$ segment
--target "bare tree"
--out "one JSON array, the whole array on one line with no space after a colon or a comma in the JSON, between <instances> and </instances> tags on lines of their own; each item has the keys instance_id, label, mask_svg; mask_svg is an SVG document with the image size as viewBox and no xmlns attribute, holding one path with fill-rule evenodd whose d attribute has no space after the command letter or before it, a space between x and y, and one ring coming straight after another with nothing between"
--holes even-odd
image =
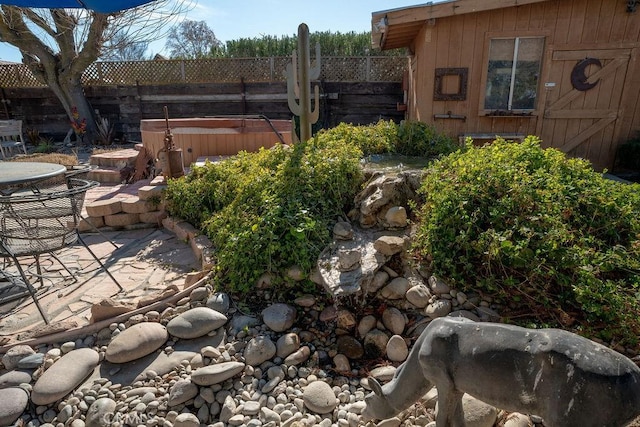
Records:
<instances>
[{"instance_id":1,"label":"bare tree","mask_svg":"<svg viewBox=\"0 0 640 427\"><path fill-rule=\"evenodd\" d=\"M170 29L165 47L169 50L169 53L172 58L193 59L202 58L210 55L213 49L221 46L222 44L216 37L214 33L208 26L205 21L199 21L185 20Z\"/></svg>"},{"instance_id":2,"label":"bare tree","mask_svg":"<svg viewBox=\"0 0 640 427\"><path fill-rule=\"evenodd\" d=\"M150 55L146 54L149 46L149 41L141 41L133 40L126 34L119 32L111 39L107 50L101 57L102 60L113 61L128 61L145 60L150 59Z\"/></svg>"},{"instance_id":3,"label":"bare tree","mask_svg":"<svg viewBox=\"0 0 640 427\"><path fill-rule=\"evenodd\" d=\"M95 115L84 94L81 82L81 77L86 68L99 58L117 47L123 45L123 38L130 43L134 42L142 43L163 37L168 26L176 22L176 18L186 13L190 4L187 0L159 0L139 7L111 14L104 14L92 12L82 9L51 9L23 8L4 5L0 5L0 40L14 45L21 51L23 63L29 66L35 77L49 86L62 104L71 122L75 124L86 120L86 127L83 126L88 141L92 143L97 128Z\"/></svg>"}]
</instances>

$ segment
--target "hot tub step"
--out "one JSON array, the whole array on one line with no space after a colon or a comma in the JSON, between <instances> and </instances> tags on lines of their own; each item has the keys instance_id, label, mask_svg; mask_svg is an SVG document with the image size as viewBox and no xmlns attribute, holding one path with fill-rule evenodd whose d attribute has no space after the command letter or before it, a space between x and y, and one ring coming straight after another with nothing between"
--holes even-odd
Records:
<instances>
[{"instance_id":1,"label":"hot tub step","mask_svg":"<svg viewBox=\"0 0 640 427\"><path fill-rule=\"evenodd\" d=\"M88 179L96 181L103 183L120 183L122 180L120 172L120 168L114 167L100 167L90 171L88 174Z\"/></svg>"},{"instance_id":2,"label":"hot tub step","mask_svg":"<svg viewBox=\"0 0 640 427\"><path fill-rule=\"evenodd\" d=\"M138 155L139 151L134 149L124 149L120 150L110 151L91 155L90 164L102 167L117 168L121 169L127 166L133 166Z\"/></svg>"}]
</instances>

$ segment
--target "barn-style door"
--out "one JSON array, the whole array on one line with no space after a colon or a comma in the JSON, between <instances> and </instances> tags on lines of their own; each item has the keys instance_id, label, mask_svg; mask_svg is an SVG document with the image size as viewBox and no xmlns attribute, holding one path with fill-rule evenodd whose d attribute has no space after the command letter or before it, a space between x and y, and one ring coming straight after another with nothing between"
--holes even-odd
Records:
<instances>
[{"instance_id":1,"label":"barn-style door","mask_svg":"<svg viewBox=\"0 0 640 427\"><path fill-rule=\"evenodd\" d=\"M613 157L612 143L615 137L617 120L621 115L620 108L627 68L631 54L631 49L593 49L589 50L555 49L552 53L548 81L545 85L547 92L544 114L540 135L547 146L552 146L570 154L592 160L597 167L608 167Z\"/></svg>"}]
</instances>

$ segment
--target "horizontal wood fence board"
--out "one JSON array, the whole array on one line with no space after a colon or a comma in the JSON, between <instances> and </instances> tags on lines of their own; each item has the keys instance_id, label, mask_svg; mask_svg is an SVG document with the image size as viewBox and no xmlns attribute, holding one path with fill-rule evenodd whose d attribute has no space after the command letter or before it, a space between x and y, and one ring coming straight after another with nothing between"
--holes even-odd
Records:
<instances>
[{"instance_id":1,"label":"horizontal wood fence board","mask_svg":"<svg viewBox=\"0 0 640 427\"><path fill-rule=\"evenodd\" d=\"M292 115L288 107L285 82L226 83L211 82L207 83L164 85L137 85L85 86L85 93L93 108L113 124L116 137L130 141L140 141L140 121L144 119L160 119L164 117L164 106L168 107L170 118L203 117L226 115L263 115L271 119L291 119ZM358 124L367 124L376 122L381 118L399 121L404 118L404 112L397 111L397 104L403 102L402 82L343 82L319 81L311 83L321 85L320 118L316 127L331 127L343 122ZM25 88L2 88L3 103L0 107L0 118L24 119L24 129L36 129L41 136L61 140L70 129L69 121L60 103L51 90L44 87Z\"/></svg>"}]
</instances>

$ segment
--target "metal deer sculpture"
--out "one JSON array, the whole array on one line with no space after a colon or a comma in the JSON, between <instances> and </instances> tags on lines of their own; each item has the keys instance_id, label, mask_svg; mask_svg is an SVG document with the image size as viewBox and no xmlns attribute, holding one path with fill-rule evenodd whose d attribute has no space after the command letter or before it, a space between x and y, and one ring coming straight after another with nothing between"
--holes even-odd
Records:
<instances>
[{"instance_id":1,"label":"metal deer sculpture","mask_svg":"<svg viewBox=\"0 0 640 427\"><path fill-rule=\"evenodd\" d=\"M370 384L373 392L365 398L366 406L363 414L366 419L384 419L392 417L418 400L435 384L438 392L437 427L460 427L465 425L461 396L466 393L503 410L541 416L547 427L624 426L640 414L640 370L634 362L613 350L582 337L559 329L528 329L510 325L491 323L478 323L458 318L441 318L432 321L416 342L407 359L398 369L393 379L383 386L371 377Z\"/></svg>"},{"instance_id":2,"label":"metal deer sculpture","mask_svg":"<svg viewBox=\"0 0 640 427\"><path fill-rule=\"evenodd\" d=\"M303 23L298 26L298 49L293 51L292 56L292 63L288 64L286 68L288 105L292 113L300 118L300 141L306 141L312 137L312 124L316 123L319 117L319 89L318 85L314 85L314 109L311 104L310 85L311 80L317 80L320 75L321 66L320 47L319 43L316 44L316 57L313 67L310 63L309 36L309 30L307 25ZM299 99L298 103L295 99Z\"/></svg>"}]
</instances>

